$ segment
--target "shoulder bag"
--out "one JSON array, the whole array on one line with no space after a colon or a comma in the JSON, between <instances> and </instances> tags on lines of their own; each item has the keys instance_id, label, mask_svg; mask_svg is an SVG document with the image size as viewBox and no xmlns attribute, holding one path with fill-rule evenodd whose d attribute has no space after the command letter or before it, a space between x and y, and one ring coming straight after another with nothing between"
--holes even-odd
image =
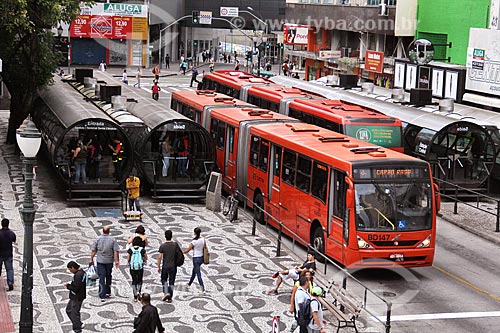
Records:
<instances>
[{"instance_id":1,"label":"shoulder bag","mask_svg":"<svg viewBox=\"0 0 500 333\"><path fill-rule=\"evenodd\" d=\"M203 256L203 264L208 265L210 260L210 256L206 241L206 239L204 239Z\"/></svg>"}]
</instances>

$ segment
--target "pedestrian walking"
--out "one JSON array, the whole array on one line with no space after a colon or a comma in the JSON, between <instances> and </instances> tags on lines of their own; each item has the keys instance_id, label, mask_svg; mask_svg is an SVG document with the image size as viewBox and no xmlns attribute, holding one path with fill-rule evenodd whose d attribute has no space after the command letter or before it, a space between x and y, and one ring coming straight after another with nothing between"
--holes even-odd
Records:
<instances>
[{"instance_id":1,"label":"pedestrian walking","mask_svg":"<svg viewBox=\"0 0 500 333\"><path fill-rule=\"evenodd\" d=\"M72 328L74 332L78 333L82 332L82 328L83 324L81 320L81 316L80 312L83 301L86 297L86 274L81 268L75 261L70 261L67 265L68 270L73 274L72 281L68 283L65 283L65 287L69 290L69 301L66 307L66 312L68 316L72 323Z\"/></svg>"},{"instance_id":2,"label":"pedestrian walking","mask_svg":"<svg viewBox=\"0 0 500 333\"><path fill-rule=\"evenodd\" d=\"M11 291L14 289L14 280L13 257L13 248L12 244L16 242L16 235L9 227L10 220L4 217L1 222L2 229L0 231L0 277L2 273L2 266L5 265L5 267L7 278L8 290Z\"/></svg>"},{"instance_id":3,"label":"pedestrian walking","mask_svg":"<svg viewBox=\"0 0 500 333\"><path fill-rule=\"evenodd\" d=\"M134 175L131 171L126 181L126 187L128 195L128 199L129 209L131 211L133 211L135 206L135 210L141 212L140 201L140 180L139 178L134 176Z\"/></svg>"},{"instance_id":4,"label":"pedestrian walking","mask_svg":"<svg viewBox=\"0 0 500 333\"><path fill-rule=\"evenodd\" d=\"M188 248L184 250L185 255L186 254L193 250L192 261L193 259L193 266L192 273L190 279L188 283L188 287L190 287L194 280L195 276L197 277L198 281L203 292L205 292L205 288L202 277L201 272L201 266L203 263L204 247L207 247L206 239L201 236L201 230L198 226L194 230L194 237L190 244Z\"/></svg>"},{"instance_id":5,"label":"pedestrian walking","mask_svg":"<svg viewBox=\"0 0 500 333\"><path fill-rule=\"evenodd\" d=\"M119 247L117 242L110 234L110 226L104 226L102 230L102 235L95 240L91 247L91 251L90 263L94 265L94 257L97 256L97 270L99 277L99 296L102 302L111 296L112 273L113 265L113 260L117 269L119 266Z\"/></svg>"},{"instance_id":6,"label":"pedestrian walking","mask_svg":"<svg viewBox=\"0 0 500 333\"><path fill-rule=\"evenodd\" d=\"M164 296L162 300L171 303L172 301L175 282L177 271L177 267L179 263L176 258L178 255L178 251L183 256L182 251L177 243L172 240L172 230L165 230L165 237L166 241L161 245L159 249L159 253L157 261L158 272L161 273L161 281L162 283Z\"/></svg>"},{"instance_id":7,"label":"pedestrian walking","mask_svg":"<svg viewBox=\"0 0 500 333\"><path fill-rule=\"evenodd\" d=\"M307 327L308 323L304 324L301 325L300 321L298 320L299 316L299 313L300 305L310 298L310 295L307 289L309 285L309 282L305 276L300 276L299 281L300 286L295 294L295 300L294 298L295 308L295 317L299 324L300 329L299 333L305 333L309 332Z\"/></svg>"},{"instance_id":8,"label":"pedestrian walking","mask_svg":"<svg viewBox=\"0 0 500 333\"><path fill-rule=\"evenodd\" d=\"M197 77L199 73L196 67L192 67L191 71L192 73L191 81L190 83L190 87L192 87L193 86L193 82L201 83L197 80Z\"/></svg>"},{"instance_id":9,"label":"pedestrian walking","mask_svg":"<svg viewBox=\"0 0 500 333\"><path fill-rule=\"evenodd\" d=\"M184 76L186 73L186 71L188 64L186 60L184 60L181 64L181 69L183 73Z\"/></svg>"},{"instance_id":10,"label":"pedestrian walking","mask_svg":"<svg viewBox=\"0 0 500 333\"><path fill-rule=\"evenodd\" d=\"M134 302L141 300L141 295L143 280L144 268L143 270L144 265L148 258L146 251L142 245L144 244L143 240L140 236L136 236L132 242L132 246L127 251L128 256L127 259L130 269L130 274L132 278L132 287Z\"/></svg>"},{"instance_id":11,"label":"pedestrian walking","mask_svg":"<svg viewBox=\"0 0 500 333\"><path fill-rule=\"evenodd\" d=\"M234 68L237 72L240 68L239 61L237 60L235 63L235 68Z\"/></svg>"},{"instance_id":12,"label":"pedestrian walking","mask_svg":"<svg viewBox=\"0 0 500 333\"><path fill-rule=\"evenodd\" d=\"M170 58L169 54L166 54L165 59L165 64L167 69L171 68L169 67L170 65Z\"/></svg>"},{"instance_id":13,"label":"pedestrian walking","mask_svg":"<svg viewBox=\"0 0 500 333\"><path fill-rule=\"evenodd\" d=\"M128 84L128 77L126 69L124 69L122 75L122 82L124 82L127 86Z\"/></svg>"},{"instance_id":14,"label":"pedestrian walking","mask_svg":"<svg viewBox=\"0 0 500 333\"><path fill-rule=\"evenodd\" d=\"M158 101L159 97L159 91L161 91L161 89L159 85L158 85L156 81L154 81L154 84L151 89L152 89L152 98L157 101Z\"/></svg>"},{"instance_id":15,"label":"pedestrian walking","mask_svg":"<svg viewBox=\"0 0 500 333\"><path fill-rule=\"evenodd\" d=\"M141 302L143 306L141 313L134 320L134 329L133 333L155 333L157 328L160 333L165 331L160 319L157 308L150 303L151 297L149 293L144 293L142 296Z\"/></svg>"},{"instance_id":16,"label":"pedestrian walking","mask_svg":"<svg viewBox=\"0 0 500 333\"><path fill-rule=\"evenodd\" d=\"M213 72L214 70L215 63L214 59L211 59L210 61L209 68L210 72Z\"/></svg>"},{"instance_id":17,"label":"pedestrian walking","mask_svg":"<svg viewBox=\"0 0 500 333\"><path fill-rule=\"evenodd\" d=\"M102 60L99 66L100 71L104 72L105 70L106 72L106 65L104 61L105 60Z\"/></svg>"},{"instance_id":18,"label":"pedestrian walking","mask_svg":"<svg viewBox=\"0 0 500 333\"><path fill-rule=\"evenodd\" d=\"M140 225L135 229L135 231L129 238L127 242L127 247L131 247L132 245L133 240L137 237L138 237L142 240L141 241L140 247L141 245L144 249L148 244L148 239L146 235L145 234L146 232L144 226Z\"/></svg>"},{"instance_id":19,"label":"pedestrian walking","mask_svg":"<svg viewBox=\"0 0 500 333\"><path fill-rule=\"evenodd\" d=\"M153 69L152 71L155 77L155 81L158 82L159 82L159 74L160 72L159 67L157 64Z\"/></svg>"},{"instance_id":20,"label":"pedestrian walking","mask_svg":"<svg viewBox=\"0 0 500 333\"><path fill-rule=\"evenodd\" d=\"M321 333L325 332L323 325L326 325L327 322L323 319L323 311L319 299L323 294L323 288L317 286L312 289L311 296L312 296L310 306L311 315L312 319L308 326L308 333Z\"/></svg>"},{"instance_id":21,"label":"pedestrian walking","mask_svg":"<svg viewBox=\"0 0 500 333\"><path fill-rule=\"evenodd\" d=\"M297 281L294 285L291 295L290 300L290 313L295 314L295 295L300 285L299 281ZM301 276L305 276L308 281L309 281L309 285L307 290L311 293L315 285L314 286L313 277L313 272L306 270L308 271L304 271L299 275ZM290 329L290 333L293 333L296 329L298 327L298 323L295 317L294 316L294 320L292 324Z\"/></svg>"},{"instance_id":22,"label":"pedestrian walking","mask_svg":"<svg viewBox=\"0 0 500 333\"><path fill-rule=\"evenodd\" d=\"M142 68L138 67L136 73L135 78L136 76L136 84L135 82L134 87L136 87L140 88L141 80L142 72L141 74L141 69Z\"/></svg>"}]
</instances>

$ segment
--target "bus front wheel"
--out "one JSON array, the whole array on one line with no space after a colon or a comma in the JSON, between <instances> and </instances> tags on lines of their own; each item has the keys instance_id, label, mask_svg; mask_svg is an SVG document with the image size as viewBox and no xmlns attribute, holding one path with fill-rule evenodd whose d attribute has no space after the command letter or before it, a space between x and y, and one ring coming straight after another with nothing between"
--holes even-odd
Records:
<instances>
[{"instance_id":1,"label":"bus front wheel","mask_svg":"<svg viewBox=\"0 0 500 333\"><path fill-rule=\"evenodd\" d=\"M257 194L254 204L254 219L261 224L264 224L264 199L262 195L263 194Z\"/></svg>"},{"instance_id":2,"label":"bus front wheel","mask_svg":"<svg viewBox=\"0 0 500 333\"><path fill-rule=\"evenodd\" d=\"M311 243L313 247L317 249L317 253L320 252L318 253L324 254L325 247L324 244L324 233L321 227L316 227L313 234L313 238ZM321 263L325 263L325 259L324 257L320 255L316 255L315 257L317 257L315 259Z\"/></svg>"}]
</instances>

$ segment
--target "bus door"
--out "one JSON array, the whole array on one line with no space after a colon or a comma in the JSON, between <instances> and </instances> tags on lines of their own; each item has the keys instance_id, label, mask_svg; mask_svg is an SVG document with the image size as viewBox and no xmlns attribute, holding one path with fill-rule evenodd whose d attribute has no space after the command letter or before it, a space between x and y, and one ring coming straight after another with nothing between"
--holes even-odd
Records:
<instances>
[{"instance_id":1,"label":"bus door","mask_svg":"<svg viewBox=\"0 0 500 333\"><path fill-rule=\"evenodd\" d=\"M325 242L325 252L330 256L339 262L343 262L344 254L344 241L345 227L348 231L349 225L344 225L347 220L345 216L346 210L346 195L347 185L345 181L345 174L337 170L331 169L330 174L330 191L328 201L328 219L327 236Z\"/></svg>"},{"instance_id":2,"label":"bus door","mask_svg":"<svg viewBox=\"0 0 500 333\"><path fill-rule=\"evenodd\" d=\"M269 177L268 181L269 205L268 209L269 213L273 216L278 220L280 220L280 175L281 165L282 147L271 144L270 160L270 164L268 176Z\"/></svg>"},{"instance_id":3,"label":"bus door","mask_svg":"<svg viewBox=\"0 0 500 333\"><path fill-rule=\"evenodd\" d=\"M231 189L236 189L236 167L237 149L235 149L235 127L228 125L226 129L225 149L224 160L224 182L229 185Z\"/></svg>"}]
</instances>

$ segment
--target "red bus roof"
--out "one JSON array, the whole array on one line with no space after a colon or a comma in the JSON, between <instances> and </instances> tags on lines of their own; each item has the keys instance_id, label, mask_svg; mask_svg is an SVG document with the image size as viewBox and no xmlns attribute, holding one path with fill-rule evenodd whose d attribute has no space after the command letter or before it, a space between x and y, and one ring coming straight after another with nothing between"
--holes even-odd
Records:
<instances>
[{"instance_id":1,"label":"red bus roof","mask_svg":"<svg viewBox=\"0 0 500 333\"><path fill-rule=\"evenodd\" d=\"M232 108L212 109L211 116L237 127L242 121L256 120L260 120L269 119L267 120L277 119L283 121L287 121L291 123L299 122L296 119L271 111L253 106L253 107L236 108Z\"/></svg>"},{"instance_id":2,"label":"red bus roof","mask_svg":"<svg viewBox=\"0 0 500 333\"><path fill-rule=\"evenodd\" d=\"M226 95L212 91L206 90L183 90L181 91L176 91L172 92L172 100L176 100L192 107L198 110L203 110L205 106L228 105L250 105L250 104Z\"/></svg>"},{"instance_id":3,"label":"red bus roof","mask_svg":"<svg viewBox=\"0 0 500 333\"><path fill-rule=\"evenodd\" d=\"M290 103L290 108L316 115L322 115L322 117L333 117L338 119L347 120L338 122L344 123L350 119L366 119L366 122L370 122L377 119L382 123L393 123L394 125L401 126L401 121L397 118L391 117L373 109L361 106L340 100L323 100L311 99L307 100L295 100Z\"/></svg>"},{"instance_id":4,"label":"red bus roof","mask_svg":"<svg viewBox=\"0 0 500 333\"><path fill-rule=\"evenodd\" d=\"M303 123L288 123L272 122L274 123L257 124L252 127L252 133L277 144L291 149L299 153L332 165L339 165L339 162L351 163L360 162L381 162L385 160L389 166L395 162L410 162L418 164L420 166L427 166L428 162L385 148L381 147L312 125Z\"/></svg>"},{"instance_id":5,"label":"red bus roof","mask_svg":"<svg viewBox=\"0 0 500 333\"><path fill-rule=\"evenodd\" d=\"M300 89L294 88L289 88L274 84L275 85L261 85L253 86L249 89L248 93L255 96L264 98L270 101L278 103L284 98L291 97L298 97L296 98L305 97L318 97L318 96L306 92Z\"/></svg>"},{"instance_id":6,"label":"red bus roof","mask_svg":"<svg viewBox=\"0 0 500 333\"><path fill-rule=\"evenodd\" d=\"M270 80L248 73L241 71L221 70L220 70L205 74L204 79L207 79L219 82L233 88L240 89L242 85L253 84L273 84Z\"/></svg>"}]
</instances>

